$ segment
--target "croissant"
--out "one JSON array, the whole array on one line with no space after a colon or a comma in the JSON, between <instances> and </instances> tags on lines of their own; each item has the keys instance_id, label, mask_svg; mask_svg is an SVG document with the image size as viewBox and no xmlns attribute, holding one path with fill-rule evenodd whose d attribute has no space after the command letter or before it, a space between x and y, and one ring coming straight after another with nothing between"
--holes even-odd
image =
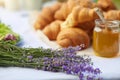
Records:
<instances>
[{"instance_id":1,"label":"croissant","mask_svg":"<svg viewBox=\"0 0 120 80\"><path fill-rule=\"evenodd\" d=\"M97 6L98 5L92 2L90 1L92 0L68 0L68 2L63 4L61 8L56 12L54 18L55 16L55 19L61 20L65 20L67 17L71 12L73 8L77 5L82 6L80 7L84 7L93 8Z\"/></svg>"},{"instance_id":2,"label":"croissant","mask_svg":"<svg viewBox=\"0 0 120 80\"><path fill-rule=\"evenodd\" d=\"M90 40L92 40L92 38L93 30L95 26L95 22L93 21L89 21L84 23L79 24L76 26L75 27L79 28L85 31L89 36ZM74 27L74 26L73 25L73 27Z\"/></svg>"},{"instance_id":3,"label":"croissant","mask_svg":"<svg viewBox=\"0 0 120 80\"><path fill-rule=\"evenodd\" d=\"M55 16L55 19L61 20L65 20L68 15L71 11L74 6L75 6L76 2L78 2L78 0L68 0L68 2L64 3L63 4L60 9L56 12L54 18Z\"/></svg>"},{"instance_id":4,"label":"croissant","mask_svg":"<svg viewBox=\"0 0 120 80\"><path fill-rule=\"evenodd\" d=\"M109 11L104 13L104 15L105 19L112 20L120 20L120 10L111 10Z\"/></svg>"},{"instance_id":5,"label":"croissant","mask_svg":"<svg viewBox=\"0 0 120 80\"><path fill-rule=\"evenodd\" d=\"M38 17L35 23L34 27L37 31L37 29L41 29L41 30L47 25L53 21L55 20L54 17L55 11L56 13L57 9L58 11L61 6L61 3L57 2L59 3L57 3L53 5L48 7L44 7Z\"/></svg>"},{"instance_id":6,"label":"croissant","mask_svg":"<svg viewBox=\"0 0 120 80\"><path fill-rule=\"evenodd\" d=\"M84 49L88 47L90 43L90 40L88 34L84 31L78 28L67 28L65 29L60 31L60 32L57 37L57 42L60 46L64 47L75 46L79 45L84 44Z\"/></svg>"},{"instance_id":7,"label":"croissant","mask_svg":"<svg viewBox=\"0 0 120 80\"><path fill-rule=\"evenodd\" d=\"M89 31L92 30L95 27L95 22L94 21L87 21L88 22L80 23L76 26L75 27L77 27L85 31ZM74 27L74 26L73 27Z\"/></svg>"},{"instance_id":8,"label":"croissant","mask_svg":"<svg viewBox=\"0 0 120 80\"><path fill-rule=\"evenodd\" d=\"M116 8L117 7L113 4L112 0L98 0L97 5L104 11L115 10Z\"/></svg>"},{"instance_id":9,"label":"croissant","mask_svg":"<svg viewBox=\"0 0 120 80\"><path fill-rule=\"evenodd\" d=\"M56 40L56 38L58 34L60 31L60 24L63 22L59 20L55 20L55 21L46 26L43 30L43 32L49 39L50 40Z\"/></svg>"},{"instance_id":10,"label":"croissant","mask_svg":"<svg viewBox=\"0 0 120 80\"><path fill-rule=\"evenodd\" d=\"M79 6L76 6L69 15L66 20L66 21L61 24L62 29L69 27L77 26L79 24L83 24L90 21L94 21L95 19L99 18L95 11L94 10L94 9L87 8ZM89 24L88 23L88 25L89 25Z\"/></svg>"},{"instance_id":11,"label":"croissant","mask_svg":"<svg viewBox=\"0 0 120 80\"><path fill-rule=\"evenodd\" d=\"M98 7L98 5L90 0L79 0L79 6L89 8L93 8Z\"/></svg>"},{"instance_id":12,"label":"croissant","mask_svg":"<svg viewBox=\"0 0 120 80\"><path fill-rule=\"evenodd\" d=\"M90 44L92 42L93 38L93 29L86 31L87 35L88 34L90 40Z\"/></svg>"}]
</instances>

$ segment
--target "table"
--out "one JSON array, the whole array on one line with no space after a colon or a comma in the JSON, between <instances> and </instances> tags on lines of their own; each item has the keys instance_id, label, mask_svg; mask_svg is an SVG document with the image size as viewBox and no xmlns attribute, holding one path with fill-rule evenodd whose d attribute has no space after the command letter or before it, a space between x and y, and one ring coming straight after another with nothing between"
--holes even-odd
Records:
<instances>
[{"instance_id":1,"label":"table","mask_svg":"<svg viewBox=\"0 0 120 80\"><path fill-rule=\"evenodd\" d=\"M5 10L2 8L0 8L0 20L5 23L9 25L10 25L13 30L14 31L18 33L22 38L22 42L23 40L24 45L21 46L23 47L38 47L49 48L52 46L47 45L44 41L40 39L31 27L29 12L22 11L14 12L9 12ZM67 75L63 73L55 73L43 71L39 70L23 68L14 67L4 68L1 67L0 70L0 80L79 80L78 77L70 75ZM91 57L95 67L99 67L102 71L102 72L101 76L106 80L120 80L120 58L119 56L115 58L104 58L98 57L92 54L89 56ZM92 49L90 48L86 49L88 50L82 51L77 55L80 55L82 53L88 54L93 53Z\"/></svg>"}]
</instances>

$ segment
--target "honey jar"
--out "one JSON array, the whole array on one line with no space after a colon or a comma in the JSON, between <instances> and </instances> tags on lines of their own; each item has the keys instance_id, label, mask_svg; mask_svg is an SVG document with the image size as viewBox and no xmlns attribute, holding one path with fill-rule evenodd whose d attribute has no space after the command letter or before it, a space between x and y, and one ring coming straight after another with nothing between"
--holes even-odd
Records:
<instances>
[{"instance_id":1,"label":"honey jar","mask_svg":"<svg viewBox=\"0 0 120 80\"><path fill-rule=\"evenodd\" d=\"M95 53L97 56L106 57L113 57L118 55L119 51L119 22L115 20L113 21L106 20L106 21L104 24L101 20L97 19L95 22L96 25L93 31L93 49Z\"/></svg>"}]
</instances>

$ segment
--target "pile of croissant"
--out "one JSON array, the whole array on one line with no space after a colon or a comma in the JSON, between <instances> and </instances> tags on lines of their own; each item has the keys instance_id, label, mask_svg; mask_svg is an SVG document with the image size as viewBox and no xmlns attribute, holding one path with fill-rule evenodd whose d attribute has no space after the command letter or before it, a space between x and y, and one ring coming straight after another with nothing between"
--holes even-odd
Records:
<instances>
[{"instance_id":1,"label":"pile of croissant","mask_svg":"<svg viewBox=\"0 0 120 80\"><path fill-rule=\"evenodd\" d=\"M94 21L99 18L94 9L96 7L100 8L104 13L104 18L110 20L120 20L120 11L116 9L116 7L112 2L111 0L99 0L97 1L99 2L95 3L90 0L68 0L65 2L61 2L63 3L58 2L52 5L53 6L44 7L38 16L34 26L35 30L42 30L42 31L51 41L53 40L55 41L62 47L74 46L81 45L83 46L83 49L88 48L92 41L92 37L93 29L95 25L95 23Z\"/></svg>"}]
</instances>

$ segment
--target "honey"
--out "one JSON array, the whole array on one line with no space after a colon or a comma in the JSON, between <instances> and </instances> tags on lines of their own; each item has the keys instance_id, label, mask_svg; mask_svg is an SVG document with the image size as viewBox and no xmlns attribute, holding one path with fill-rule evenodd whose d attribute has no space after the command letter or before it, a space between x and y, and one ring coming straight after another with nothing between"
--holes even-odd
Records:
<instances>
[{"instance_id":1,"label":"honey","mask_svg":"<svg viewBox=\"0 0 120 80\"><path fill-rule=\"evenodd\" d=\"M106 57L112 57L116 56L119 52L119 23L115 22L117 21L112 21L106 25L106 24L99 23L97 20L96 27L94 28L93 35L93 48L95 52L95 53L97 56ZM107 29L104 27L107 26ZM112 24L113 23L115 24Z\"/></svg>"}]
</instances>

